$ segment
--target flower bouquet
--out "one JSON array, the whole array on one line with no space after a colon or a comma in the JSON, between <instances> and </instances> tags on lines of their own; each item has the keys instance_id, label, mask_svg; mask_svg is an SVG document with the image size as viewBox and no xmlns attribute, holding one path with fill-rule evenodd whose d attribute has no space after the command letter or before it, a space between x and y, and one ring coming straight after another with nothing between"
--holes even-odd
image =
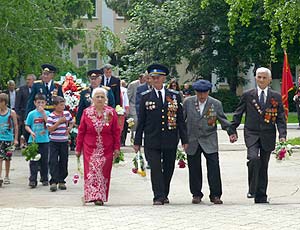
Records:
<instances>
[{"instance_id":1,"label":"flower bouquet","mask_svg":"<svg viewBox=\"0 0 300 230\"><path fill-rule=\"evenodd\" d=\"M275 154L276 159L281 162L283 160L289 159L289 158L292 154L293 153L292 150L292 145L288 144L286 143L288 142L278 142L280 143L276 143L275 150L271 153Z\"/></svg>"},{"instance_id":2,"label":"flower bouquet","mask_svg":"<svg viewBox=\"0 0 300 230\"><path fill-rule=\"evenodd\" d=\"M178 149L177 148L176 159L177 161L178 159L178 164L179 168L185 168L186 166L186 155L182 150Z\"/></svg>"},{"instance_id":3,"label":"flower bouquet","mask_svg":"<svg viewBox=\"0 0 300 230\"><path fill-rule=\"evenodd\" d=\"M80 160L80 156L77 156L77 172L79 173L75 173L72 180L73 182L73 184L77 184L80 178L80 174L82 177L83 173L83 172Z\"/></svg>"},{"instance_id":4,"label":"flower bouquet","mask_svg":"<svg viewBox=\"0 0 300 230\"><path fill-rule=\"evenodd\" d=\"M120 151L120 153L118 157L114 159L113 164L115 166L116 166L119 165L117 166L124 165L125 161L124 159L124 155L123 151Z\"/></svg>"},{"instance_id":5,"label":"flower bouquet","mask_svg":"<svg viewBox=\"0 0 300 230\"><path fill-rule=\"evenodd\" d=\"M6 157L9 158L11 157L15 149L15 146L13 145L10 146L5 149L6 155Z\"/></svg>"},{"instance_id":6,"label":"flower bouquet","mask_svg":"<svg viewBox=\"0 0 300 230\"><path fill-rule=\"evenodd\" d=\"M130 140L133 145L134 140L133 129L135 124L134 119L135 118L129 118L125 121L128 123L128 127L131 131L131 136Z\"/></svg>"},{"instance_id":7,"label":"flower bouquet","mask_svg":"<svg viewBox=\"0 0 300 230\"><path fill-rule=\"evenodd\" d=\"M41 157L41 155L38 150L38 146L39 147L37 143L33 142L32 143L28 145L25 149L22 150L22 155L25 156L25 160L28 161L30 160L35 161L39 161Z\"/></svg>"},{"instance_id":8,"label":"flower bouquet","mask_svg":"<svg viewBox=\"0 0 300 230\"><path fill-rule=\"evenodd\" d=\"M140 151L138 151L132 161L133 161L134 167L133 169L132 167L132 172L136 174L138 174L143 177L147 176L146 175L145 166L145 162L143 157Z\"/></svg>"}]
</instances>

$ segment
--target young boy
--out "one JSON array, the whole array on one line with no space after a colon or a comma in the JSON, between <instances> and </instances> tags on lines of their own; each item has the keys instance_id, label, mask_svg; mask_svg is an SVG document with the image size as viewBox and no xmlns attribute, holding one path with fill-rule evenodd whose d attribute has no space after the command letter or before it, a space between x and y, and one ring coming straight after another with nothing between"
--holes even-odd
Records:
<instances>
[{"instance_id":1,"label":"young boy","mask_svg":"<svg viewBox=\"0 0 300 230\"><path fill-rule=\"evenodd\" d=\"M36 109L30 112L27 117L25 124L25 129L30 135L28 143L34 142L38 144L38 149L41 156L40 160L36 161L30 160L29 166L30 168L29 186L34 189L37 185L37 175L40 166L41 181L44 186L48 186L48 169L49 147L49 135L47 127L46 128L47 117L51 112L44 110L46 103L46 99L45 95L39 93L35 95L34 104Z\"/></svg>"},{"instance_id":2,"label":"young boy","mask_svg":"<svg viewBox=\"0 0 300 230\"><path fill-rule=\"evenodd\" d=\"M1 93L0 96L0 188L2 185L4 181L4 184L10 184L9 176L11 156L12 156L12 149L11 151L12 143L17 146L18 142L18 131L17 116L14 110L12 110L7 107L8 103L8 95L4 93ZM5 161L5 177L3 181L2 177L2 162Z\"/></svg>"},{"instance_id":3,"label":"young boy","mask_svg":"<svg viewBox=\"0 0 300 230\"><path fill-rule=\"evenodd\" d=\"M68 136L74 124L72 116L68 111L64 111L65 107L65 101L63 97L57 96L53 98L54 111L48 116L47 122L47 126L50 133L50 158L49 163L51 179L50 182L50 191L55 192L57 189L57 183L60 190L66 190L65 181L66 176L67 178L68 172Z\"/></svg>"}]
</instances>

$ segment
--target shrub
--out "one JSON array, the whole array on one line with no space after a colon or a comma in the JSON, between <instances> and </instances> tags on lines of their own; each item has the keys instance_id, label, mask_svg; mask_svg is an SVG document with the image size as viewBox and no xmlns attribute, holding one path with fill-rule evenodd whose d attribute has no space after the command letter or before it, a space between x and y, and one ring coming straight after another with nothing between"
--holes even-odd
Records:
<instances>
[{"instance_id":1,"label":"shrub","mask_svg":"<svg viewBox=\"0 0 300 230\"><path fill-rule=\"evenodd\" d=\"M219 92L210 93L211 96L221 101L223 105L223 108L225 113L229 113L234 112L238 104L240 99L239 97L234 94L236 93L234 93L229 90L223 89L221 89L217 91Z\"/></svg>"}]
</instances>

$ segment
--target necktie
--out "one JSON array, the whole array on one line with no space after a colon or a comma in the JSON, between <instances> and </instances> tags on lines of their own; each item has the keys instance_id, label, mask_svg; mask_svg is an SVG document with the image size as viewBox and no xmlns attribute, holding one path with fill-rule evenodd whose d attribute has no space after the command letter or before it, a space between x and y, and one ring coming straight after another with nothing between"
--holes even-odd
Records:
<instances>
[{"instance_id":1,"label":"necktie","mask_svg":"<svg viewBox=\"0 0 300 230\"><path fill-rule=\"evenodd\" d=\"M48 95L49 91L48 83L45 83L46 92Z\"/></svg>"},{"instance_id":2,"label":"necktie","mask_svg":"<svg viewBox=\"0 0 300 230\"><path fill-rule=\"evenodd\" d=\"M109 79L107 77L106 81L106 85L107 87L109 83Z\"/></svg>"},{"instance_id":3,"label":"necktie","mask_svg":"<svg viewBox=\"0 0 300 230\"><path fill-rule=\"evenodd\" d=\"M262 91L260 95L259 102L262 108L264 108L265 104L264 91Z\"/></svg>"},{"instance_id":4,"label":"necktie","mask_svg":"<svg viewBox=\"0 0 300 230\"><path fill-rule=\"evenodd\" d=\"M159 96L159 100L161 103L162 104L163 104L163 100L161 91L158 91Z\"/></svg>"}]
</instances>

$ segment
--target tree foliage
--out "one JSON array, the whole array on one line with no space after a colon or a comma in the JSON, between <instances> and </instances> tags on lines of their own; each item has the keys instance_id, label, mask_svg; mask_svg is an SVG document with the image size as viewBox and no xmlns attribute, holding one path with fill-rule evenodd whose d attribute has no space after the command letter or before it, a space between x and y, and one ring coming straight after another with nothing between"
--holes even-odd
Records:
<instances>
[{"instance_id":1,"label":"tree foliage","mask_svg":"<svg viewBox=\"0 0 300 230\"><path fill-rule=\"evenodd\" d=\"M114 35L109 29L99 26L90 30L86 30L86 25L87 19L90 19L93 11L93 6L90 0L45 0L41 1L37 0L0 0L0 51L1 55L0 60L0 85L4 86L8 79L12 79L30 73L39 73L41 63L53 63L63 72L67 70L77 73L82 73L86 71L85 67L77 68L71 63L69 55L70 49L79 43L83 43L85 53L88 55L92 49L97 50L103 58L108 55L119 43L118 39Z\"/></svg>"},{"instance_id":2,"label":"tree foliage","mask_svg":"<svg viewBox=\"0 0 300 230\"><path fill-rule=\"evenodd\" d=\"M236 28L239 23L246 26L249 26L254 23L252 19L256 16L254 9L258 6L263 10L262 15L263 19L267 22L270 29L270 36L269 40L272 61L276 62L276 50L278 42L283 49L288 49L288 46L293 44L296 42L299 46L300 36L299 32L300 22L300 17L299 13L300 9L300 1L294 0L279 1L263 0L252 0L248 1L238 0L226 0L230 7L228 14L231 39L231 43L234 43L235 39L236 32ZM205 2L209 2L208 0Z\"/></svg>"}]
</instances>

